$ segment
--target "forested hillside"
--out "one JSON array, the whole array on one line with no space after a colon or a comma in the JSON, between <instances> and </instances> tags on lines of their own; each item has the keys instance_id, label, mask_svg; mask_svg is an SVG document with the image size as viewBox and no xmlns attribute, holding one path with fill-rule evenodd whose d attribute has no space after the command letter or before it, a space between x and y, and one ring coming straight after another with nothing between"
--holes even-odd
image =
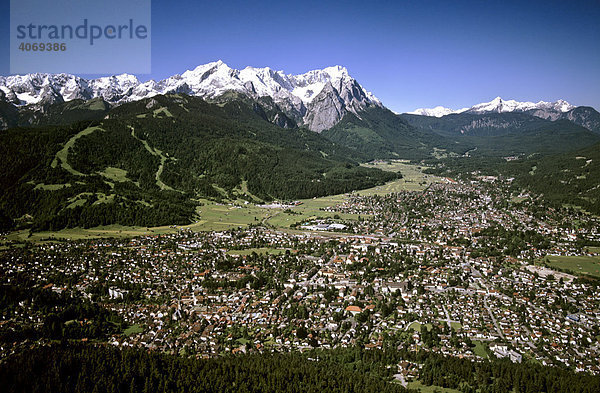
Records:
<instances>
[{"instance_id":1,"label":"forested hillside","mask_svg":"<svg viewBox=\"0 0 600 393\"><path fill-rule=\"evenodd\" d=\"M44 126L32 128L14 128L0 133L0 153L4 159L0 164L0 211L23 226L29 221L35 230L80 226L88 227L113 223L145 226L189 223L193 219L197 198L228 199L251 199L250 194L263 200L305 198L346 192L378 185L395 178L395 174L358 166L361 156L333 143L314 132L299 128L285 129L270 123L261 108L237 101L220 104L209 104L199 98L174 95L153 98L122 105L110 111L102 120L79 122L66 126Z\"/></svg>"},{"instance_id":2,"label":"forested hillside","mask_svg":"<svg viewBox=\"0 0 600 393\"><path fill-rule=\"evenodd\" d=\"M526 113L493 113L481 114L461 113L447 115L439 118L435 117L406 114L401 115L410 125L427 132L433 132L470 148L469 155L483 157L497 157L536 153L545 154L554 154L571 151L587 147L600 141L599 134L567 120L552 121L533 116Z\"/></svg>"},{"instance_id":3,"label":"forested hillside","mask_svg":"<svg viewBox=\"0 0 600 393\"><path fill-rule=\"evenodd\" d=\"M541 194L548 199L563 204L578 206L595 214L600 214L600 143L588 148L555 156L541 157L533 157L526 160L508 163L500 170L510 176L516 177L516 184L537 194Z\"/></svg>"},{"instance_id":4,"label":"forested hillside","mask_svg":"<svg viewBox=\"0 0 600 393\"><path fill-rule=\"evenodd\" d=\"M459 143L439 135L432 131L414 127L404 120L402 116L397 115L385 108L369 108L360 113L360 117L351 113L346 115L340 122L330 129L323 131L322 135L331 140L370 158L385 158L396 157L404 159L421 159L431 157L432 153L437 149L461 154L471 148L469 144Z\"/></svg>"},{"instance_id":5,"label":"forested hillside","mask_svg":"<svg viewBox=\"0 0 600 393\"><path fill-rule=\"evenodd\" d=\"M281 354L260 354L222 357L205 360L188 359L160 353L97 347L75 347L54 347L31 350L14 357L0 366L0 377L5 392L117 392L265 392L355 392L368 393L405 392L401 386L388 383L363 371L354 371L336 363L312 361L299 353Z\"/></svg>"},{"instance_id":6,"label":"forested hillside","mask_svg":"<svg viewBox=\"0 0 600 393\"><path fill-rule=\"evenodd\" d=\"M430 159L425 162L432 166L427 172L440 175L452 177L479 175L479 174L501 176L514 179L512 185L516 192L531 192L535 195L540 195L548 201L561 205L567 205L580 207L589 212L600 215L600 143L586 148L559 154L542 155L536 154L508 161L498 157L456 157L439 160Z\"/></svg>"}]
</instances>

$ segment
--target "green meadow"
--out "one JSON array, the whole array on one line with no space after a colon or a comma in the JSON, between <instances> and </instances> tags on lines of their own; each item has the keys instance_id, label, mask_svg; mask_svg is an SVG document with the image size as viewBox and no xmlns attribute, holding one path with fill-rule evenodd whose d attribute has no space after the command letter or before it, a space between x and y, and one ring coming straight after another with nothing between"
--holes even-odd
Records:
<instances>
[{"instance_id":1,"label":"green meadow","mask_svg":"<svg viewBox=\"0 0 600 393\"><path fill-rule=\"evenodd\" d=\"M557 268L581 275L583 274L600 277L600 257L578 256L548 256L548 265L551 267Z\"/></svg>"}]
</instances>

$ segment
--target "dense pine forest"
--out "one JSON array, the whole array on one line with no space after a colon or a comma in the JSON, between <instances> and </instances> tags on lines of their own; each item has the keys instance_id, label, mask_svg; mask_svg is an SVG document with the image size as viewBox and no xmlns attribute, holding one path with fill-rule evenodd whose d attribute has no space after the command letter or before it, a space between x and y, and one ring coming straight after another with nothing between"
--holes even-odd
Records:
<instances>
[{"instance_id":1,"label":"dense pine forest","mask_svg":"<svg viewBox=\"0 0 600 393\"><path fill-rule=\"evenodd\" d=\"M600 163L600 143L588 148L549 157L532 157L522 162L514 162L508 163L500 169L509 176L515 177L517 184L522 187L557 203L580 207L591 213L600 214Z\"/></svg>"},{"instance_id":2,"label":"dense pine forest","mask_svg":"<svg viewBox=\"0 0 600 393\"><path fill-rule=\"evenodd\" d=\"M408 123L423 132L428 132L436 134L440 137L449 138L456 147L448 148L448 152L457 152L461 154L468 151L470 157L482 157L486 158L508 156L522 154L527 155L535 153L547 155L572 151L590 146L600 141L599 133L566 120L551 121L525 113L516 112L496 113L475 114L467 113L453 114L439 118L435 117L406 114L401 115ZM457 146L463 146L463 152L457 151Z\"/></svg>"},{"instance_id":3,"label":"dense pine forest","mask_svg":"<svg viewBox=\"0 0 600 393\"><path fill-rule=\"evenodd\" d=\"M390 382L396 366L386 367L405 359L421 362L420 378L423 384L456 389L465 392L597 392L600 388L600 378L566 370L529 364L514 364L507 360L498 360L474 363L469 360L454 358L426 352L410 353L393 349L383 350L368 350L353 348L330 350L315 350L305 353L229 355L205 360L187 358L155 352L130 349L121 350L108 346L65 346L56 345L29 350L12 356L0 364L0 377L5 392L247 392L402 392L406 390L396 382Z\"/></svg>"},{"instance_id":4,"label":"dense pine forest","mask_svg":"<svg viewBox=\"0 0 600 393\"><path fill-rule=\"evenodd\" d=\"M363 111L359 116L349 113L337 124L329 130L323 131L322 135L334 142L350 149L363 156L373 159L397 157L403 159L418 160L431 157L431 152L437 149L454 154L461 154L473 148L472 144L467 144L444 137L428 129L414 127L407 122L403 116L399 116L387 109L375 107Z\"/></svg>"},{"instance_id":5,"label":"dense pine forest","mask_svg":"<svg viewBox=\"0 0 600 393\"><path fill-rule=\"evenodd\" d=\"M359 392L376 392L381 393L406 391L400 386L389 383L363 372L357 372L334 362L323 363L311 360L299 353L242 355L203 360L189 359L159 353L136 350L120 350L107 347L47 347L25 352L16 356L0 366L0 377L5 392L164 392Z\"/></svg>"},{"instance_id":6,"label":"dense pine forest","mask_svg":"<svg viewBox=\"0 0 600 393\"><path fill-rule=\"evenodd\" d=\"M14 323L7 324L0 335L0 346L6 346L18 341L43 339L56 340L62 340L88 338L98 340L105 340L113 334L120 334L128 326L117 313L109 311L97 303L68 291L57 293L48 288L43 288L24 275L17 275L15 284L6 284L0 285L0 309L5 316L18 314L21 305L27 307L32 313L40 316L38 325L33 318L24 324ZM92 289L94 300L100 294L107 290L99 285ZM57 273L54 281L58 283L61 279L61 274ZM75 279L63 282L67 285ZM87 321L81 324L77 321Z\"/></svg>"}]
</instances>

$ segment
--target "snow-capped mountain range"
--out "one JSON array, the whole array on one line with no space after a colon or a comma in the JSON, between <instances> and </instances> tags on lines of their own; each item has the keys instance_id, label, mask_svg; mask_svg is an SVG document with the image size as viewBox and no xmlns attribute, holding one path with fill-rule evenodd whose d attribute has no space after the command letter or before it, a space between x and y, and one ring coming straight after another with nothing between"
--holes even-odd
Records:
<instances>
[{"instance_id":1,"label":"snow-capped mountain range","mask_svg":"<svg viewBox=\"0 0 600 393\"><path fill-rule=\"evenodd\" d=\"M469 108L466 108L458 110L454 110L441 106L437 106L433 108L419 108L411 112L406 112L409 114L420 115L425 116L436 117L440 117L455 113L462 113Z\"/></svg>"},{"instance_id":2,"label":"snow-capped mountain range","mask_svg":"<svg viewBox=\"0 0 600 393\"><path fill-rule=\"evenodd\" d=\"M0 77L0 100L5 100L17 106L31 105L38 106L77 99L86 100L99 97L113 104L119 104L139 100L160 94L183 93L208 99L217 99L230 92L236 92L253 99L269 96L280 110L299 124L305 125L312 130L319 131L333 127L348 111L357 114L368 106L382 106L381 102L350 76L345 68L340 66L328 67L321 70L315 70L299 75L293 75L267 68L247 67L241 70L233 69L221 61L217 61L199 66L180 75L175 75L160 81L151 80L142 83L133 75L125 74L89 80L68 74L34 74Z\"/></svg>"},{"instance_id":3,"label":"snow-capped mountain range","mask_svg":"<svg viewBox=\"0 0 600 393\"><path fill-rule=\"evenodd\" d=\"M342 66L334 66L297 75L287 74L267 68L246 67L240 70L231 68L221 61L215 61L159 81L150 80L142 83L133 75L125 74L89 79L67 74L32 74L0 77L0 102L11 103L15 111L22 109L44 112L48 105L80 99L85 100L100 98L113 105L149 98L159 94L182 93L214 101L220 101L236 98L246 98L259 102L265 109L274 110L268 120L282 127L293 127L297 124L318 132L334 127L347 113L352 113L361 118L361 112L370 107L384 108L379 99L365 89ZM417 109L409 114L439 117L459 113L480 114L522 112L551 121L566 119L593 130L600 128L597 112L592 108L576 107L563 100L552 102L519 102L498 97L491 101L456 110L443 107ZM7 118L6 114L0 117L0 129L6 128L18 120Z\"/></svg>"},{"instance_id":4,"label":"snow-capped mountain range","mask_svg":"<svg viewBox=\"0 0 600 393\"><path fill-rule=\"evenodd\" d=\"M520 102L513 100L504 100L500 97L496 97L492 101L475 105L469 108L465 108L454 110L440 106L433 108L420 108L408 113L410 114L439 117L451 114L464 113L480 114L495 113L518 112L527 112L532 111L535 116L546 118L558 118L560 113L566 113L576 107L563 100L558 100L554 102L550 102L540 101L536 103L530 102Z\"/></svg>"}]
</instances>

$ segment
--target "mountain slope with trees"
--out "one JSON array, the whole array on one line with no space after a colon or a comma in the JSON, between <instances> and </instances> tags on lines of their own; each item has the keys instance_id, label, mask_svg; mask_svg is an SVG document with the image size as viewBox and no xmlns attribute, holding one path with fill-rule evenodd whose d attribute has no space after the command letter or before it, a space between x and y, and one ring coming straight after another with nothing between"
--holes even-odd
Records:
<instances>
[{"instance_id":1,"label":"mountain slope with trees","mask_svg":"<svg viewBox=\"0 0 600 393\"><path fill-rule=\"evenodd\" d=\"M452 114L440 117L405 114L401 115L411 125L421 130L434 133L472 148L471 155L484 156L506 156L537 153L544 154L553 154L576 150L590 146L600 141L600 135L567 119L561 119L554 121L543 119L527 113L516 112L496 113L476 114L468 113Z\"/></svg>"},{"instance_id":2,"label":"mountain slope with trees","mask_svg":"<svg viewBox=\"0 0 600 393\"><path fill-rule=\"evenodd\" d=\"M30 221L36 230L80 226L88 227L107 224L140 225L147 226L188 223L193 219L197 198L236 199L233 191L246 182L249 193L264 200L281 199L296 199L340 193L375 186L396 178L396 174L358 166L361 156L326 139L314 132L302 128L284 129L269 122L261 108L239 101L211 105L200 98L169 94L122 105L109 111L102 120L79 122L66 126L47 126L23 129L15 128L0 133L0 153L5 158L0 164L0 211L14 220Z\"/></svg>"},{"instance_id":3,"label":"mountain slope with trees","mask_svg":"<svg viewBox=\"0 0 600 393\"><path fill-rule=\"evenodd\" d=\"M432 131L424 129L419 129L411 125L401 116L395 114L388 109L375 107L367 109L360 113L360 117L354 114L348 114L336 125L330 129L322 132L322 135L333 141L370 158L386 158L395 157L405 159L420 159L430 157L435 149L446 150L456 153L461 153L469 149L470 145L458 143L444 136L439 135Z\"/></svg>"}]
</instances>

